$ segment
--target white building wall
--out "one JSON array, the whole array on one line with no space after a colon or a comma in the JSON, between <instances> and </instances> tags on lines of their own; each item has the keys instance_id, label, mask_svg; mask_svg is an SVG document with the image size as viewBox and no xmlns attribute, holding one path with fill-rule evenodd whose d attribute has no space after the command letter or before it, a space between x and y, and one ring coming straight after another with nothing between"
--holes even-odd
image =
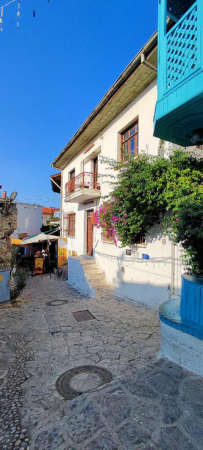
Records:
<instances>
[{"instance_id":1,"label":"white building wall","mask_svg":"<svg viewBox=\"0 0 203 450\"><path fill-rule=\"evenodd\" d=\"M175 260L172 264L171 251L171 243L168 237L162 236L161 224L153 227L146 237L146 245L131 246L132 256L126 256L126 248L121 248L110 243L101 242L101 229L94 228L94 256L117 292L121 295L128 297L134 301L143 303L154 309L158 309L159 304L168 299L171 293L176 295L180 293L181 277L181 263L178 246L175 250ZM138 117L139 123L139 153L146 150L149 154L158 155L159 140L153 136L153 118L157 95L156 81L154 81L135 99L91 142L69 163L63 171L63 184L62 213L76 212L76 229L75 238L68 238L68 250L70 255L73 251L80 255L86 253L86 211L91 209L95 211L104 200L93 200L88 205L66 202L64 197L65 185L69 180L69 172L75 168L75 176L79 175L83 170L89 172L93 171L90 160L94 158L97 151L102 156L118 160L120 159L120 134L132 121ZM98 173L103 174L101 186L101 196L109 195L111 188L108 182L113 180L105 176L109 173L105 170L106 165L99 160ZM175 267L175 278L173 287L172 270L173 263ZM142 253L150 256L149 260L142 260ZM89 152L85 151L94 144Z\"/></svg>"},{"instance_id":2,"label":"white building wall","mask_svg":"<svg viewBox=\"0 0 203 450\"><path fill-rule=\"evenodd\" d=\"M176 364L180 365L189 371L193 372L202 377L203 377L203 341L193 336L167 325L161 321L161 348L160 357L167 358L172 361Z\"/></svg>"},{"instance_id":3,"label":"white building wall","mask_svg":"<svg viewBox=\"0 0 203 450\"><path fill-rule=\"evenodd\" d=\"M49 224L51 218L51 214L43 214L42 217L42 225L47 226L45 225Z\"/></svg>"},{"instance_id":4,"label":"white building wall","mask_svg":"<svg viewBox=\"0 0 203 450\"><path fill-rule=\"evenodd\" d=\"M133 245L121 248L118 241L117 247L113 244L101 242L99 234L101 233L99 229L95 229L95 241L96 243L95 256L100 266L115 289L118 294L144 304L157 311L160 304L168 300L171 294L180 295L181 277L182 269L179 248L175 246L175 259L174 257L175 272L174 289L172 285L172 272L171 243L169 238L162 235L161 224L154 226L146 236L146 244ZM142 259L142 254L149 255L150 259ZM126 255L126 249L131 249L131 256Z\"/></svg>"},{"instance_id":5,"label":"white building wall","mask_svg":"<svg viewBox=\"0 0 203 450\"><path fill-rule=\"evenodd\" d=\"M18 210L17 223L17 228L11 236L13 238L19 238L19 234L22 233L27 233L28 236L32 236L32 235L40 233L40 229L42 226L42 206L40 205L24 203L16 202L17 210Z\"/></svg>"}]
</instances>

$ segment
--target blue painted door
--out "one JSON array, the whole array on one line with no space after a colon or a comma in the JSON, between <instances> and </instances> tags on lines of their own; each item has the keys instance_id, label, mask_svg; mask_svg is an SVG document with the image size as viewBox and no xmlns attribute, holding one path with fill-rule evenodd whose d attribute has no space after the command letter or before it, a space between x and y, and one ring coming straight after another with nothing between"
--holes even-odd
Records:
<instances>
[{"instance_id":1,"label":"blue painted door","mask_svg":"<svg viewBox=\"0 0 203 450\"><path fill-rule=\"evenodd\" d=\"M1 270L0 271L0 303L11 300L10 299L10 283L9 285L10 279L10 271L6 270L7 271Z\"/></svg>"}]
</instances>

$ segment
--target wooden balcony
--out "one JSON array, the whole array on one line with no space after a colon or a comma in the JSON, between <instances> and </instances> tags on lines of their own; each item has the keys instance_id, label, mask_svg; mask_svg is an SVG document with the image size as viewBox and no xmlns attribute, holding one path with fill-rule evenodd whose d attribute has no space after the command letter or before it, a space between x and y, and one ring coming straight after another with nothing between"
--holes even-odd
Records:
<instances>
[{"instance_id":1,"label":"wooden balcony","mask_svg":"<svg viewBox=\"0 0 203 450\"><path fill-rule=\"evenodd\" d=\"M82 203L88 200L100 197L101 193L101 185L100 181L101 179L101 175L94 173L87 172L83 172L70 180L65 186L65 201L76 203Z\"/></svg>"},{"instance_id":2,"label":"wooden balcony","mask_svg":"<svg viewBox=\"0 0 203 450\"><path fill-rule=\"evenodd\" d=\"M184 147L195 145L200 145L198 135L203 132L203 46L201 45L203 38L203 29L202 25L203 17L203 9L202 0L161 0L159 3L158 60L158 96L155 113L154 122L155 127L154 134L157 137ZM173 23L166 30L166 21L167 15L173 19Z\"/></svg>"}]
</instances>

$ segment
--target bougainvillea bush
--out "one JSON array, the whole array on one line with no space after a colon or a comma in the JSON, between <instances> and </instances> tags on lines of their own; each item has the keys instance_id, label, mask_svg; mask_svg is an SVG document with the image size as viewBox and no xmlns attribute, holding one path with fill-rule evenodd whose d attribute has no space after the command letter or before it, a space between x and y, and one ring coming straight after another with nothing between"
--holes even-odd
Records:
<instances>
[{"instance_id":1,"label":"bougainvillea bush","mask_svg":"<svg viewBox=\"0 0 203 450\"><path fill-rule=\"evenodd\" d=\"M117 232L114 221L114 218L112 214L113 199L103 203L100 207L95 213L95 217L97 225L97 229L101 227L106 236L113 239L115 243L117 243L116 236Z\"/></svg>"},{"instance_id":2,"label":"bougainvillea bush","mask_svg":"<svg viewBox=\"0 0 203 450\"><path fill-rule=\"evenodd\" d=\"M198 159L191 155L180 150L175 150L166 158L152 156L144 153L134 158L129 158L124 162L118 163L108 159L109 166L116 171L116 181L112 182L112 191L110 196L97 211L97 226L102 228L106 233L122 243L122 246L137 243L142 236L156 223L160 221L160 212L163 216L167 210L169 212L163 221L164 232L170 236L174 243L181 243L184 257L184 261L187 271L196 275L203 276L203 159Z\"/></svg>"}]
</instances>

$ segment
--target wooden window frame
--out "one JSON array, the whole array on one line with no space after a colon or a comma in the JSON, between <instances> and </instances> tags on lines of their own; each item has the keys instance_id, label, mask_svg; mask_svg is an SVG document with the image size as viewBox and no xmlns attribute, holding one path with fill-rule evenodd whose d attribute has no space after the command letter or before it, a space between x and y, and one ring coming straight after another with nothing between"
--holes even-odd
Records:
<instances>
[{"instance_id":1,"label":"wooden window frame","mask_svg":"<svg viewBox=\"0 0 203 450\"><path fill-rule=\"evenodd\" d=\"M101 235L102 237L102 239L101 239L104 244L105 242L108 243L114 244L115 242L113 236L109 235L106 234L108 233L103 231Z\"/></svg>"},{"instance_id":2,"label":"wooden window frame","mask_svg":"<svg viewBox=\"0 0 203 450\"><path fill-rule=\"evenodd\" d=\"M75 224L76 214L74 213L66 213L64 214L63 223L63 227L64 235L67 237L74 237L75 239ZM67 226L65 229L65 225L67 222Z\"/></svg>"},{"instance_id":3,"label":"wooden window frame","mask_svg":"<svg viewBox=\"0 0 203 450\"><path fill-rule=\"evenodd\" d=\"M125 160L125 155L134 157L138 155L139 149L139 118L136 118L134 122L133 122L129 125L120 133L121 135L121 150L122 148L121 155L121 161L124 162ZM130 141L136 137L136 147L134 151L134 154L131 154L130 149ZM128 137L124 139L124 135L129 132L130 132L131 129L135 127L136 126L138 127L132 135L129 133ZM128 152L129 153L123 152L125 147L123 147L127 142Z\"/></svg>"},{"instance_id":4,"label":"wooden window frame","mask_svg":"<svg viewBox=\"0 0 203 450\"><path fill-rule=\"evenodd\" d=\"M69 181L74 178L75 178L75 168L73 169L69 172L69 180L67 181ZM73 175L74 173L74 177Z\"/></svg>"}]
</instances>

